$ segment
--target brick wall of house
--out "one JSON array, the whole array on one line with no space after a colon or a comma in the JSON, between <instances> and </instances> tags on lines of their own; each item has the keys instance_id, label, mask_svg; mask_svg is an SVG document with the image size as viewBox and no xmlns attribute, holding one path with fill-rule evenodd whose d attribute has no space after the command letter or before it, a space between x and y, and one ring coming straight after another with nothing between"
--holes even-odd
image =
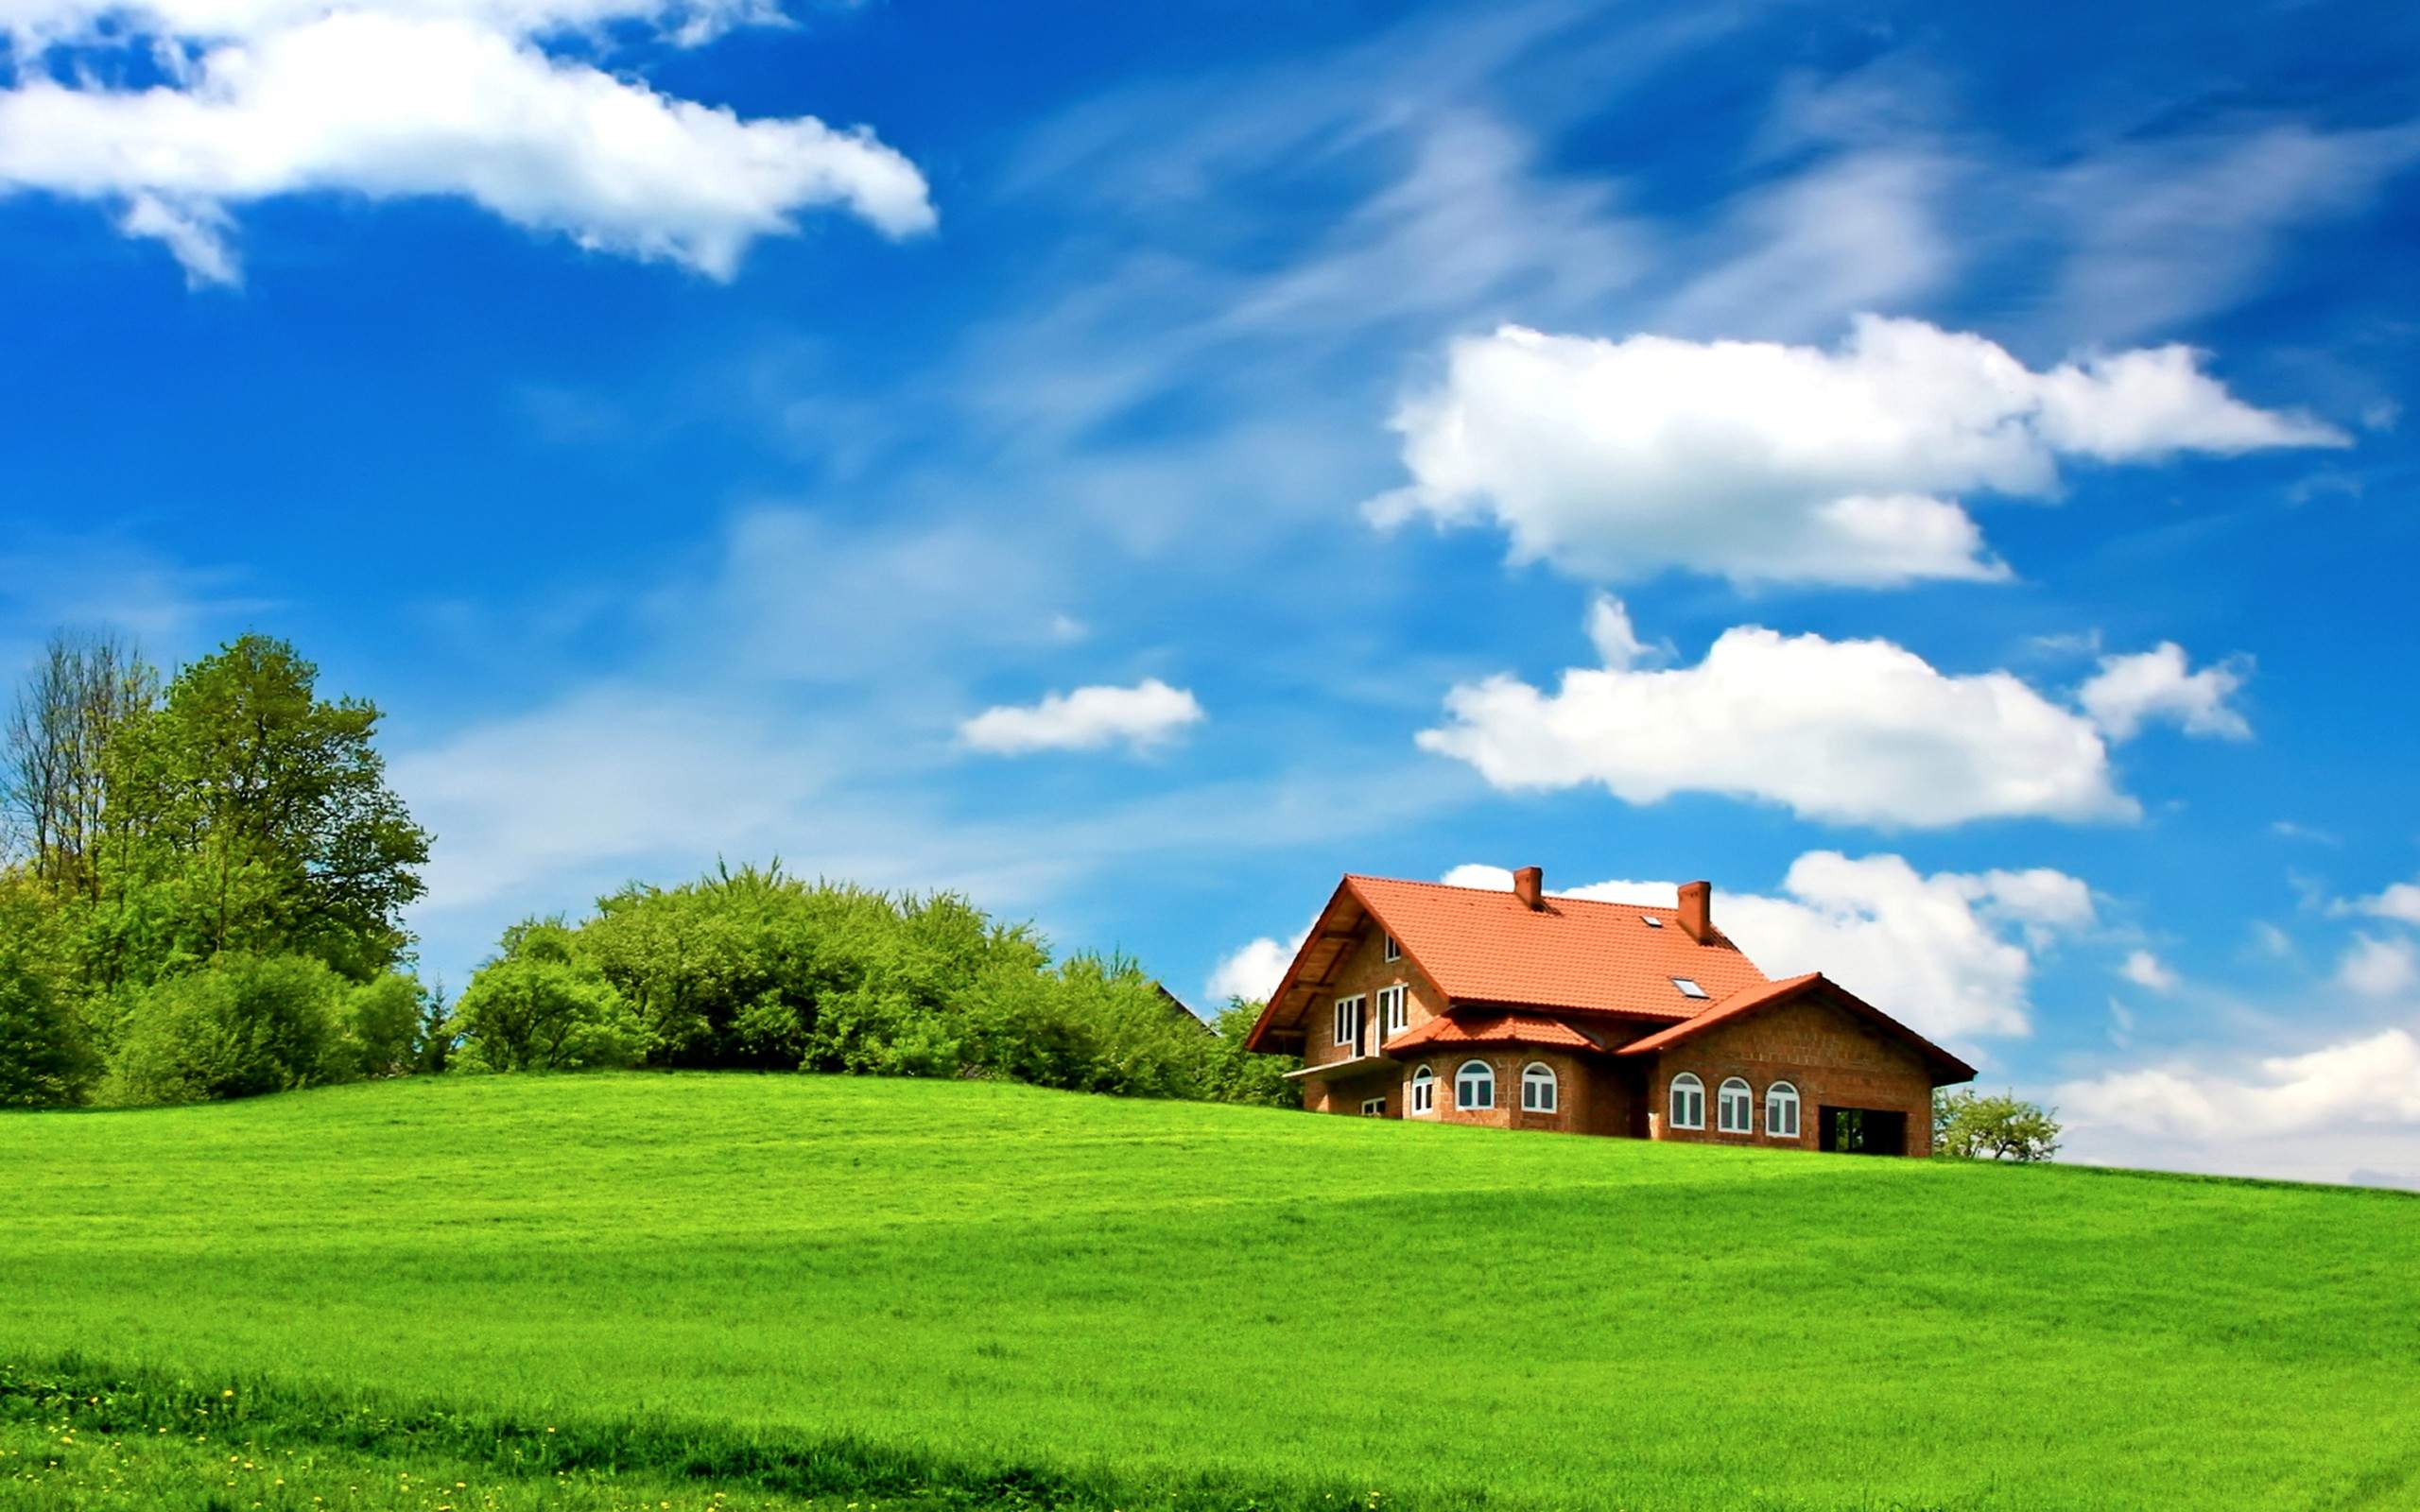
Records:
<instances>
[{"instance_id":1,"label":"brick wall of house","mask_svg":"<svg viewBox=\"0 0 2420 1512\"><path fill-rule=\"evenodd\" d=\"M1409 1116L1409 1083L1423 1065L1438 1077L1434 1118L1439 1122L1600 1134L1626 1133L1632 1106L1623 1072L1600 1058L1556 1050L1489 1047L1482 1049L1448 1050L1405 1063L1390 1101L1390 1114ZM1490 1064L1495 1077L1495 1106L1489 1109L1465 1111L1455 1107L1454 1082L1462 1065L1475 1058ZM1521 1072L1533 1063L1547 1065L1557 1077L1557 1108L1553 1113L1535 1113L1521 1108Z\"/></svg>"},{"instance_id":2,"label":"brick wall of house","mask_svg":"<svg viewBox=\"0 0 2420 1512\"><path fill-rule=\"evenodd\" d=\"M1365 997L1370 1022L1376 1023L1378 989L1400 983L1408 988L1409 1026L1415 1027L1439 1014L1445 1000L1408 956L1392 962L1384 960L1384 936L1374 919L1340 965L1333 989L1314 999L1305 1015L1305 1065L1320 1065L1353 1057L1354 1050L1334 1043L1334 1003L1340 998ZM1385 1038L1382 1026L1374 1040Z\"/></svg>"},{"instance_id":3,"label":"brick wall of house","mask_svg":"<svg viewBox=\"0 0 2420 1512\"><path fill-rule=\"evenodd\" d=\"M1930 1154L1932 1085L1926 1062L1911 1047L1880 1033L1856 1015L1819 999L1805 998L1744 1016L1661 1053L1649 1082L1654 1138L1720 1143L1820 1147L1819 1109L1826 1105L1899 1111L1907 1114L1907 1150L1911 1157ZM1684 1130L1668 1126L1669 1085L1675 1074L1694 1073L1704 1085L1704 1129ZM1718 1132L1718 1099L1721 1083L1734 1075L1748 1082L1754 1097L1753 1133L1743 1135ZM1766 1133L1766 1091L1774 1081L1789 1081L1800 1095L1800 1135L1794 1139L1773 1139Z\"/></svg>"}]
</instances>

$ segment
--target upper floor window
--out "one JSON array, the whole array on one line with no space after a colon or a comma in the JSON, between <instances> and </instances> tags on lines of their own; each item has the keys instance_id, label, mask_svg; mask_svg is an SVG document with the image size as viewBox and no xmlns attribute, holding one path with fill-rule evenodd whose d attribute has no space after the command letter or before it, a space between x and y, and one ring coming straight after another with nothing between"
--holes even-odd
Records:
<instances>
[{"instance_id":1,"label":"upper floor window","mask_svg":"<svg viewBox=\"0 0 2420 1512\"><path fill-rule=\"evenodd\" d=\"M1704 1098L1703 1083L1695 1074L1684 1072L1672 1078L1669 1090L1669 1122L1672 1127L1682 1129L1703 1129L1704 1121Z\"/></svg>"},{"instance_id":2,"label":"upper floor window","mask_svg":"<svg viewBox=\"0 0 2420 1512\"><path fill-rule=\"evenodd\" d=\"M1753 1132L1753 1093L1748 1082L1734 1076L1725 1080L1720 1088L1718 1106L1719 1132L1743 1134Z\"/></svg>"},{"instance_id":3,"label":"upper floor window","mask_svg":"<svg viewBox=\"0 0 2420 1512\"><path fill-rule=\"evenodd\" d=\"M1558 1108L1558 1083L1554 1071L1542 1063L1530 1063L1522 1073L1522 1107L1526 1112L1555 1113Z\"/></svg>"},{"instance_id":4,"label":"upper floor window","mask_svg":"<svg viewBox=\"0 0 2420 1512\"><path fill-rule=\"evenodd\" d=\"M1766 1095L1766 1132L1770 1138L1797 1138L1800 1133L1800 1098L1793 1085L1787 1082L1776 1082L1770 1087Z\"/></svg>"},{"instance_id":5,"label":"upper floor window","mask_svg":"<svg viewBox=\"0 0 2420 1512\"><path fill-rule=\"evenodd\" d=\"M1429 1066L1424 1065L1416 1070L1410 1081L1409 1110L1413 1115L1426 1115L1433 1112L1435 1104L1436 1077Z\"/></svg>"},{"instance_id":6,"label":"upper floor window","mask_svg":"<svg viewBox=\"0 0 2420 1512\"><path fill-rule=\"evenodd\" d=\"M1401 984L1379 989L1376 995L1376 1002L1385 1033L1391 1036L1409 1029L1407 988Z\"/></svg>"},{"instance_id":7,"label":"upper floor window","mask_svg":"<svg viewBox=\"0 0 2420 1512\"><path fill-rule=\"evenodd\" d=\"M1684 996L1694 999L1706 999L1710 994L1694 979L1674 976L1671 981L1674 986Z\"/></svg>"},{"instance_id":8,"label":"upper floor window","mask_svg":"<svg viewBox=\"0 0 2420 1512\"><path fill-rule=\"evenodd\" d=\"M1365 997L1357 996L1337 999L1334 1005L1335 1022L1334 1028L1335 1044L1339 1046L1357 1046L1359 1039Z\"/></svg>"},{"instance_id":9,"label":"upper floor window","mask_svg":"<svg viewBox=\"0 0 2420 1512\"><path fill-rule=\"evenodd\" d=\"M1382 935L1383 945L1382 954L1384 961L1393 962L1401 959L1402 954L1399 942L1390 934Z\"/></svg>"},{"instance_id":10,"label":"upper floor window","mask_svg":"<svg viewBox=\"0 0 2420 1512\"><path fill-rule=\"evenodd\" d=\"M1456 1104L1459 1110L1487 1110L1495 1106L1494 1086L1494 1072L1487 1062L1475 1059L1462 1064L1456 1076Z\"/></svg>"}]
</instances>

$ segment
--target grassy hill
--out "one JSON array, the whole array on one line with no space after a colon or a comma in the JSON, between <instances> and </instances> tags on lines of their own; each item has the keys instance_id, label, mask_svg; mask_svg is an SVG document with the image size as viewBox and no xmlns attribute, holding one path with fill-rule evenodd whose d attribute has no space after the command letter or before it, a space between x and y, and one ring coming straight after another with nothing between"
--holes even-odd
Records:
<instances>
[{"instance_id":1,"label":"grassy hill","mask_svg":"<svg viewBox=\"0 0 2420 1512\"><path fill-rule=\"evenodd\" d=\"M857 1496L972 1505L1494 1507L2420 1505L2420 1201L2394 1194L2048 1168L2018 1169L1682 1147L1065 1095L1011 1087L792 1076L643 1075L416 1080L182 1109L0 1117L8 1222L0 1233L0 1503L107 1505L109 1486L150 1486L147 1505L202 1485L230 1506L840 1506ZM314 1469L268 1486L270 1455Z\"/></svg>"}]
</instances>

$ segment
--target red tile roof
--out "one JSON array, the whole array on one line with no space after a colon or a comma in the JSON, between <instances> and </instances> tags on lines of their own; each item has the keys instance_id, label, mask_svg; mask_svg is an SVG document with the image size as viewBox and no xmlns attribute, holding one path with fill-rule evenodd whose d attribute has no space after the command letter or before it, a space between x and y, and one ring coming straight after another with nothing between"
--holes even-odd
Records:
<instances>
[{"instance_id":1,"label":"red tile roof","mask_svg":"<svg viewBox=\"0 0 2420 1512\"><path fill-rule=\"evenodd\" d=\"M1677 909L1547 896L1543 909L1531 910L1512 892L1348 874L1340 892L1356 898L1454 1005L1505 1005L1676 1020L1698 1013L1706 1001L1684 996L1673 978L1694 980L1714 1001L1767 979L1717 928L1713 943L1700 944L1681 927Z\"/></svg>"},{"instance_id":2,"label":"red tile roof","mask_svg":"<svg viewBox=\"0 0 2420 1512\"><path fill-rule=\"evenodd\" d=\"M1744 988L1688 1019L1651 1033L1618 1049L1617 1055L1652 1054L1686 1040L1714 1026L1815 990L1824 993L1831 1002L1913 1045L1930 1064L1936 1086L1969 1080L1977 1074L1973 1067L1816 971L1776 981Z\"/></svg>"},{"instance_id":3,"label":"red tile roof","mask_svg":"<svg viewBox=\"0 0 2420 1512\"><path fill-rule=\"evenodd\" d=\"M1532 1015L1467 1013L1459 1017L1436 1017L1386 1041L1381 1048L1386 1055L1395 1056L1431 1046L1481 1045L1510 1045L1582 1049L1597 1049L1595 1041L1571 1026L1556 1020Z\"/></svg>"}]
</instances>

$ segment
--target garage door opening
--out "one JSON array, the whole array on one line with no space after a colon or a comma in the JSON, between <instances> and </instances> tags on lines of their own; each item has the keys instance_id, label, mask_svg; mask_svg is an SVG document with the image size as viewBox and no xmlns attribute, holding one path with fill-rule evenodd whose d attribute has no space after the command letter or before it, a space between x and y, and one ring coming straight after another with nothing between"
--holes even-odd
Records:
<instances>
[{"instance_id":1,"label":"garage door opening","mask_svg":"<svg viewBox=\"0 0 2420 1512\"><path fill-rule=\"evenodd\" d=\"M1907 1152L1907 1116L1906 1112L1826 1106L1820 1108L1820 1148L1829 1152L1902 1156Z\"/></svg>"}]
</instances>

